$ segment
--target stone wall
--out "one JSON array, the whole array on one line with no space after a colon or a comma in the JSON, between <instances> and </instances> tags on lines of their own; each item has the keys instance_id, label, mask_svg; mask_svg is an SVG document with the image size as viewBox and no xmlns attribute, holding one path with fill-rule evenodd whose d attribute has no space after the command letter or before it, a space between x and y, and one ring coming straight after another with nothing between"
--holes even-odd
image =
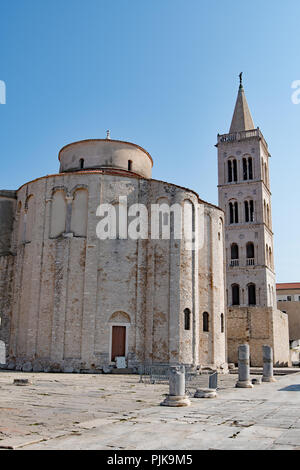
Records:
<instances>
[{"instance_id":1,"label":"stone wall","mask_svg":"<svg viewBox=\"0 0 300 470\"><path fill-rule=\"evenodd\" d=\"M295 340L300 339L300 302L298 301L288 301L282 302L282 301L277 303L277 305L278 309L282 311L284 310L288 316L289 326L289 339L291 340Z\"/></svg>"},{"instance_id":2,"label":"stone wall","mask_svg":"<svg viewBox=\"0 0 300 470\"><path fill-rule=\"evenodd\" d=\"M247 342L250 346L251 366L262 366L262 345L268 345L273 347L274 355L274 364L281 365L289 365L288 319L286 315L279 311L270 307L229 307L227 315L228 335L228 362L237 363L238 346Z\"/></svg>"},{"instance_id":3,"label":"stone wall","mask_svg":"<svg viewBox=\"0 0 300 470\"><path fill-rule=\"evenodd\" d=\"M127 330L127 357L129 367L143 363L173 363L221 365L225 363L225 331L221 331L221 313L225 314L224 298L223 213L218 208L200 201L192 191L159 181L117 176L95 172L61 174L39 179L23 186L18 192L18 205L13 236L13 249L15 253L12 326L9 344L10 367L25 370L93 370L111 364L111 333L113 325L124 325ZM192 224L198 229L202 242L200 250L195 252L186 249L185 240L121 240L99 240L96 235L96 227L100 219L95 213L100 203L117 204L120 195L128 197L128 204L143 203L148 207L153 203L183 204L186 200L194 208ZM88 191L87 204L80 204L74 209L77 191ZM191 311L191 323L189 331L184 329L184 309ZM203 312L209 312L209 332L202 332ZM75 224L77 233L73 231L72 218L73 210L84 223ZM54 203L58 191L63 193L63 202ZM200 205L198 217L194 216L199 201ZM171 221L171 233L174 228Z\"/></svg>"},{"instance_id":4,"label":"stone wall","mask_svg":"<svg viewBox=\"0 0 300 470\"><path fill-rule=\"evenodd\" d=\"M8 347L10 336L11 321L12 311L12 298L13 276L14 257L10 255L6 256L0 256L0 317L1 321L0 326L0 340L4 342L8 352Z\"/></svg>"}]
</instances>

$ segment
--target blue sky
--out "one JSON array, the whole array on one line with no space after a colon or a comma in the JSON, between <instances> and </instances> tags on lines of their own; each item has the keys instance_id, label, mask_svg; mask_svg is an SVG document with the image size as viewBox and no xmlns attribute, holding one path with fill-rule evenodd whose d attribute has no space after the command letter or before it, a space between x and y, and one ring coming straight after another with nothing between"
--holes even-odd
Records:
<instances>
[{"instance_id":1,"label":"blue sky","mask_svg":"<svg viewBox=\"0 0 300 470\"><path fill-rule=\"evenodd\" d=\"M300 162L300 106L292 103L292 81L300 79L299 51L300 35L299 23L300 5L299 0L254 0L250 2L236 0L44 0L1 0L0 53L0 79L7 83L7 105L0 105L1 153L0 189L15 189L34 178L59 171L57 155L60 148L73 141L88 138L105 138L106 129L110 129L112 138L131 141L145 147L154 159L153 177L191 188L207 201L217 204L217 169L216 134L228 132L237 93L239 72L244 71L244 87L255 125L260 127L269 145L271 156L271 187L273 195L273 227L275 234L275 261L278 282L300 281L300 256L299 241L300 219L298 215Z\"/></svg>"}]
</instances>

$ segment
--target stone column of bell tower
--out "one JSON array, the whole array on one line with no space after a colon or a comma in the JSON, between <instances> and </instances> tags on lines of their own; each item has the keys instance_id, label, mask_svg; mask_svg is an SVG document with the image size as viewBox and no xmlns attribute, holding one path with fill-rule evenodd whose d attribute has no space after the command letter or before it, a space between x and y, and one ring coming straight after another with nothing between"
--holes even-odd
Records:
<instances>
[{"instance_id":1,"label":"stone column of bell tower","mask_svg":"<svg viewBox=\"0 0 300 470\"><path fill-rule=\"evenodd\" d=\"M273 252L273 241L269 171L269 153L267 144L259 128L255 128L246 99L240 75L240 85L229 134L218 135L218 177L219 205L225 213L226 285L228 312L227 317L229 362L237 362L237 347L244 341L250 343L252 365L262 365L262 344L268 344L277 350L275 361L282 363L289 363L289 346L287 328L287 316L282 316L276 308L276 285ZM282 341L274 338L281 334L278 328L283 328L286 337ZM276 349L274 341L279 344Z\"/></svg>"}]
</instances>

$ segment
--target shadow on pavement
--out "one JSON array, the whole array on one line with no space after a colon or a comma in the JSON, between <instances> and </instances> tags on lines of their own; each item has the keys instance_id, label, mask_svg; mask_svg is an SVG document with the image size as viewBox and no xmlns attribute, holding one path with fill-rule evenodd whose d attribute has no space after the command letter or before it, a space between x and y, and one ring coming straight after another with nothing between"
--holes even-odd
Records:
<instances>
[{"instance_id":1,"label":"shadow on pavement","mask_svg":"<svg viewBox=\"0 0 300 470\"><path fill-rule=\"evenodd\" d=\"M280 391L299 391L300 393L300 384L292 384L294 385L290 385L281 389L278 390Z\"/></svg>"}]
</instances>

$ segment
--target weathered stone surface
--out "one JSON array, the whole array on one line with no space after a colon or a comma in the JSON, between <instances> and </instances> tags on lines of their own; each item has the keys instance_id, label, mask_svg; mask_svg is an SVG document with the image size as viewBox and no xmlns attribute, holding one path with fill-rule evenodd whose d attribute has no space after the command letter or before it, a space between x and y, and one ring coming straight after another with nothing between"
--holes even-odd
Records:
<instances>
[{"instance_id":1,"label":"weathered stone surface","mask_svg":"<svg viewBox=\"0 0 300 470\"><path fill-rule=\"evenodd\" d=\"M121 448L128 451L147 449L182 449L188 453L191 449L235 449L248 450L261 449L299 449L300 413L300 393L289 391L299 383L300 373L278 377L278 382L261 385L250 391L246 389L236 389L234 374L219 376L220 385L219 398L203 400L191 398L191 407L160 407L156 405L169 390L166 384L150 384L140 383L137 376L118 376L104 375L98 378L92 375L62 374L42 374L6 372L0 374L1 400L1 429L5 428L5 435L1 436L0 446L35 450L40 449L102 449L112 452ZM13 379L23 375L34 381L34 387L20 387L12 386ZM49 402L52 407L49 414ZM20 414L20 403L23 409Z\"/></svg>"},{"instance_id":2,"label":"weathered stone surface","mask_svg":"<svg viewBox=\"0 0 300 470\"><path fill-rule=\"evenodd\" d=\"M276 380L273 375L273 351L271 347L267 345L264 345L262 349L263 349L263 374L262 381L265 382L275 382Z\"/></svg>"},{"instance_id":3,"label":"weathered stone surface","mask_svg":"<svg viewBox=\"0 0 300 470\"><path fill-rule=\"evenodd\" d=\"M169 370L169 394L172 396L184 396L185 394L185 367L183 366L176 366L174 367L170 367Z\"/></svg>"},{"instance_id":4,"label":"weathered stone surface","mask_svg":"<svg viewBox=\"0 0 300 470\"><path fill-rule=\"evenodd\" d=\"M6 350L4 341L0 341L0 364L6 364Z\"/></svg>"},{"instance_id":5,"label":"weathered stone surface","mask_svg":"<svg viewBox=\"0 0 300 470\"><path fill-rule=\"evenodd\" d=\"M185 366L171 366L169 369L169 394L161 404L161 406L179 407L186 406L190 406L190 401L185 394Z\"/></svg>"},{"instance_id":6,"label":"weathered stone surface","mask_svg":"<svg viewBox=\"0 0 300 470\"><path fill-rule=\"evenodd\" d=\"M236 384L236 387L241 388L252 388L253 386L250 380L250 353L249 346L248 344L244 344L239 346L238 351L238 373L239 375L238 380Z\"/></svg>"},{"instance_id":7,"label":"weathered stone surface","mask_svg":"<svg viewBox=\"0 0 300 470\"><path fill-rule=\"evenodd\" d=\"M33 369L32 364L31 362L27 362L22 366L22 370L25 372L31 372Z\"/></svg>"},{"instance_id":8,"label":"weathered stone surface","mask_svg":"<svg viewBox=\"0 0 300 470\"><path fill-rule=\"evenodd\" d=\"M194 398L215 398L217 397L217 393L215 389L209 388L203 388L201 389L197 389L194 395Z\"/></svg>"},{"instance_id":9,"label":"weathered stone surface","mask_svg":"<svg viewBox=\"0 0 300 470\"><path fill-rule=\"evenodd\" d=\"M225 364L225 331L221 329L221 314L225 315L223 256L223 212L218 208L199 199L198 195L191 190L160 181L142 177L144 169L149 174L151 161L146 153L133 145L131 150L136 152L136 164L148 167L138 169L138 173L105 169L78 171L80 162L78 151L85 144L74 144L74 162L68 146L62 153L62 166L69 172L43 177L25 184L14 195L14 223L11 233L11 249L15 256L0 256L0 307L3 323L0 332L0 340L4 340L10 353L8 362L16 359L16 369L21 370L30 361L35 369L56 372L66 370L94 370L114 365L112 359L112 328L119 326L126 328L126 358L128 369L136 367L142 363L182 363L191 365L210 364L216 368ZM200 250L191 252L186 246L186 240L120 239L99 240L95 231L100 219L96 213L99 203L117 205L120 196L127 197L128 206L140 203L151 209L151 204L191 204L193 223L200 238ZM103 155L98 152L102 144L87 143L87 165L93 165L98 157L103 161ZM119 157L123 166L130 157L125 150L129 145L121 145L122 158L116 150L118 144L112 142L113 169ZM185 309L190 309L190 329L185 329ZM209 331L203 331L203 315L207 311ZM43 367L35 366L35 360L40 362ZM194 210L199 205L197 220ZM170 226L174 232L173 218ZM111 142L103 142L106 148Z\"/></svg>"}]
</instances>

